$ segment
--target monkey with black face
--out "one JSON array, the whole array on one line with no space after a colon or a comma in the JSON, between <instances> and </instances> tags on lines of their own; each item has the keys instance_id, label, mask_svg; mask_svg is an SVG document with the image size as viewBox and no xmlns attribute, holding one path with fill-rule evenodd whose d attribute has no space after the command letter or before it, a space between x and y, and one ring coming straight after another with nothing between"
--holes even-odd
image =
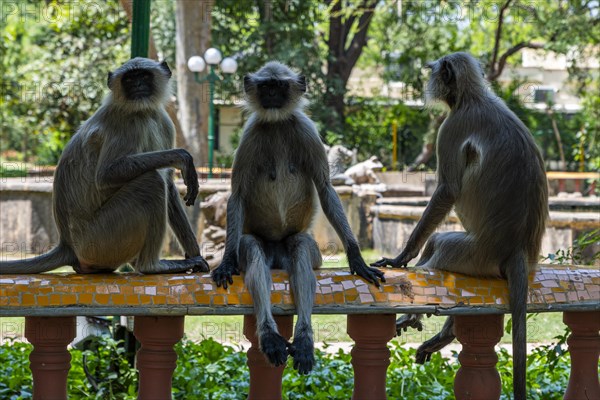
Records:
<instances>
[{"instance_id":1,"label":"monkey with black face","mask_svg":"<svg viewBox=\"0 0 600 400\"><path fill-rule=\"evenodd\" d=\"M514 378L514 399L525 399L526 316L528 273L534 270L538 260L548 212L548 194L543 160L528 129L508 107L487 86L478 63L473 57L465 53L454 53L427 65L432 71L427 89L428 101L442 101L451 110L440 128L437 143L438 185L423 215L399 256L393 259L384 258L372 265L379 266L405 267L418 253L429 237L417 265L426 268L437 269L483 277L501 277L508 280L513 329ZM449 317L441 332L418 348L417 361L421 363L429 359L432 352L439 350L454 339L453 318ZM466 232L432 233L454 206ZM419 324L415 317L409 316L400 319L397 325L398 330Z\"/></svg>"},{"instance_id":2,"label":"monkey with black face","mask_svg":"<svg viewBox=\"0 0 600 400\"><path fill-rule=\"evenodd\" d=\"M238 274L238 269L245 272L245 282L251 294L257 319L257 333L260 348L273 365L283 365L290 353L294 359L294 367L301 373L308 373L314 365L314 348L311 315L316 287L316 280L313 270L321 266L322 259L317 243L307 232L312 222L318 197L325 214L342 240L352 272L377 285L384 280L383 273L377 269L368 267L361 256L359 247L345 216L340 200L330 182L327 157L321 140L314 124L304 112L306 80L279 62L269 62L258 71L243 78L248 110L252 113L246 124L234 161L232 176L232 192L227 209L227 237L223 262L212 273L214 281L225 288L232 283L232 274ZM298 315L293 341L291 345L279 334L271 312L270 298L271 278L270 271L273 267L285 269L288 273Z\"/></svg>"},{"instance_id":3,"label":"monkey with black face","mask_svg":"<svg viewBox=\"0 0 600 400\"><path fill-rule=\"evenodd\" d=\"M67 145L57 166L53 186L53 211L60 237L59 245L46 254L30 259L0 263L0 273L5 274L46 272L63 265L71 265L79 274L112 271L125 263L132 262L136 270L143 273L174 273L191 270L208 272L208 265L201 256L198 244L182 205L178 191L173 181L173 167L181 170L187 190L184 200L188 206L193 204L198 194L198 179L191 155L183 149L173 149L175 135L174 126L165 109L169 94L170 68L165 64L142 58L134 58L108 75L108 86L111 91L98 111L82 125ZM158 260L166 230L167 220L186 254L186 260Z\"/></svg>"}]
</instances>

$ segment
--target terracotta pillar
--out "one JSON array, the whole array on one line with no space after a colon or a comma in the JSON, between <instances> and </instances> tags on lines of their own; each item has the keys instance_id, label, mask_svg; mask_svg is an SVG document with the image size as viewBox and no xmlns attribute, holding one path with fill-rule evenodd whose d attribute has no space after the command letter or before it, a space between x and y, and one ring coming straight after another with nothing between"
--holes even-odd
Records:
<instances>
[{"instance_id":1,"label":"terracotta pillar","mask_svg":"<svg viewBox=\"0 0 600 400\"><path fill-rule=\"evenodd\" d=\"M466 399L482 399L491 400L500 398L501 390L501 383L499 374L495 366L498 360L494 347L499 342L503 335L503 326L504 315L475 315L455 316L454 327L454 333L462 345L462 349L459 356L460 367L456 375L454 385L454 392L457 400Z\"/></svg>"},{"instance_id":2,"label":"terracotta pillar","mask_svg":"<svg viewBox=\"0 0 600 400\"><path fill-rule=\"evenodd\" d=\"M256 335L256 319L254 315L245 315L243 332L245 336L251 343L251 348L248 350L247 355L250 374L250 383L248 400L278 400L282 398L282 377L285 365L278 367L273 367L259 349L258 337ZM293 330L293 315L285 316L274 316L279 332L284 338L288 339L292 336Z\"/></svg>"},{"instance_id":3,"label":"terracotta pillar","mask_svg":"<svg viewBox=\"0 0 600 400\"><path fill-rule=\"evenodd\" d=\"M593 312L563 312L563 322L570 328L572 332L567 341L571 360L571 371L568 386L564 398L565 400L586 399L600 399L600 385L598 371L598 362L600 354L600 311Z\"/></svg>"},{"instance_id":4,"label":"terracotta pillar","mask_svg":"<svg viewBox=\"0 0 600 400\"><path fill-rule=\"evenodd\" d=\"M134 320L134 334L141 344L141 346L136 355L136 366L139 372L139 385L138 400L171 399L172 376L176 367L177 355L172 347L182 338L184 331L184 316L172 317L136 316Z\"/></svg>"},{"instance_id":5,"label":"terracotta pillar","mask_svg":"<svg viewBox=\"0 0 600 400\"><path fill-rule=\"evenodd\" d=\"M66 347L76 337L76 317L26 317L25 330L26 339L33 345L33 350L30 355L30 367L33 377L33 400L47 399L58 400L67 399L67 378L70 367L71 356Z\"/></svg>"},{"instance_id":6,"label":"terracotta pillar","mask_svg":"<svg viewBox=\"0 0 600 400\"><path fill-rule=\"evenodd\" d=\"M354 340L355 344L351 352L354 375L354 387L352 399L357 400L377 400L386 399L386 377L387 369L390 363L390 352L386 344L395 336L395 314L359 314L347 316L347 331L350 337Z\"/></svg>"}]
</instances>

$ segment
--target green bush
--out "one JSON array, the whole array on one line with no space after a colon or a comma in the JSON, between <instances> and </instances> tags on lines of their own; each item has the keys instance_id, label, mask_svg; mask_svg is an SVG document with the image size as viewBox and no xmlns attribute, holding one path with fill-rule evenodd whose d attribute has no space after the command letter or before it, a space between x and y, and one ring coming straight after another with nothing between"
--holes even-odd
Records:
<instances>
[{"instance_id":1,"label":"green bush","mask_svg":"<svg viewBox=\"0 0 600 400\"><path fill-rule=\"evenodd\" d=\"M178 361L173 380L173 399L246 399L249 387L249 377L245 352L240 348L224 345L210 339L197 343L185 339L176 346ZM99 337L93 343L91 349L83 351L72 349L72 366L69 374L68 387L70 399L135 399L137 391L137 374L123 356L124 350L116 341L108 337ZM459 366L456 353L450 358L443 358L437 352L427 365L414 364L415 349L404 349L399 342L390 343L392 355L387 377L387 393L389 398L434 399L453 399L453 378ZM353 373L350 354L340 350L333 355L317 349L315 369L307 376L300 375L288 365L283 380L284 399L347 399L351 397L353 384ZM529 399L544 400L561 399L567 385L570 367L570 362L564 347L567 331L556 344L538 347L528 357L528 375ZM32 380L28 365L28 357L32 345L17 341L4 343L0 347L0 398L14 400L32 398ZM507 351L501 348L497 366L502 378L502 399L509 399L512 392L512 360Z\"/></svg>"}]
</instances>

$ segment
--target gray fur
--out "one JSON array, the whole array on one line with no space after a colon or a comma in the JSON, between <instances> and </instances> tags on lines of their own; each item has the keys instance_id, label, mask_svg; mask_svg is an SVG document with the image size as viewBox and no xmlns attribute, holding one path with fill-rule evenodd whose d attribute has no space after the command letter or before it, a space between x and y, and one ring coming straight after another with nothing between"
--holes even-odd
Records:
<instances>
[{"instance_id":1,"label":"gray fur","mask_svg":"<svg viewBox=\"0 0 600 400\"><path fill-rule=\"evenodd\" d=\"M144 273L182 272L190 269L208 272L208 266L202 257L194 234L184 211L172 177L172 168L181 169L188 191L184 199L192 206L198 193L198 181L192 158L186 150L173 148L175 135L174 126L164 108L170 94L168 84L171 73L166 63L158 63L148 59L134 58L109 75L108 84L111 91L98 111L82 125L65 148L55 172L53 195L53 210L60 237L60 244L49 253L32 259L0 263L0 273L36 273L48 271L66 264L81 273L113 271L124 263L132 262L138 271ZM158 260L166 231L167 220L189 258L185 260ZM149 73L152 77L143 82L129 76L127 85L121 80L129 72ZM149 91L140 97L133 96L125 88L136 90L140 87Z\"/></svg>"},{"instance_id":2,"label":"gray fur","mask_svg":"<svg viewBox=\"0 0 600 400\"><path fill-rule=\"evenodd\" d=\"M294 367L301 373L308 373L314 365L313 335L310 321L316 285L313 269L320 267L322 260L317 244L308 233L319 200L327 217L341 238L348 256L351 270L377 285L384 273L366 265L360 254L360 249L347 221L340 201L329 180L329 169L325 151L315 126L302 110L306 102L303 96L305 85L304 79L282 64L273 61L244 79L248 110L253 111L246 124L234 161L232 176L232 193L228 202L226 247L222 263L212 274L217 285L225 287L232 282L232 274L238 273L238 267L245 272L245 281L252 296L257 317L257 333L261 349L273 365L283 364L289 352L294 357ZM298 319L292 345L278 334L271 312L270 295L271 283L269 269L284 268L290 274L290 284L298 312ZM266 79L279 81L289 91L286 102L274 108L263 108L258 96L258 84Z\"/></svg>"},{"instance_id":3,"label":"gray fur","mask_svg":"<svg viewBox=\"0 0 600 400\"><path fill-rule=\"evenodd\" d=\"M548 195L543 160L529 131L513 112L491 91L483 78L479 64L473 57L465 53L454 53L429 64L432 73L427 92L428 101L442 101L450 107L450 113L440 128L437 144L438 171L438 186L420 220L401 253L396 259L383 259L373 265L405 266L430 238L417 265L483 277L501 277L508 280L513 321L514 387L515 399L525 399L525 387L527 276L536 268L548 213ZM454 206L466 231L431 234ZM431 339L418 350L422 353L436 351L444 346ZM436 338L447 341L449 328ZM428 357L421 355L422 362Z\"/></svg>"}]
</instances>

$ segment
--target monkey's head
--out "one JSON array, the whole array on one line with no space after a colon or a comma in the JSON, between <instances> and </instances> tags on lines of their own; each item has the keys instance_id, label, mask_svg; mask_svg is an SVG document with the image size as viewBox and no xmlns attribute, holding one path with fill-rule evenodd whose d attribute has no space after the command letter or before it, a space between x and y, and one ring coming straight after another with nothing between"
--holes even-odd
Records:
<instances>
[{"instance_id":1,"label":"monkey's head","mask_svg":"<svg viewBox=\"0 0 600 400\"><path fill-rule=\"evenodd\" d=\"M478 97L484 95L487 90L486 82L483 76L483 72L481 67L477 60L469 54L464 52L457 52L443 57L433 62L427 63L427 68L431 68L431 75L427 85L426 94L426 103L434 103L440 101L446 103L451 109L464 100L470 97Z\"/></svg>"},{"instance_id":2,"label":"monkey's head","mask_svg":"<svg viewBox=\"0 0 600 400\"><path fill-rule=\"evenodd\" d=\"M255 73L249 74L244 77L244 90L246 97L246 108L255 113L259 119L272 122L289 118L294 110L298 108L303 108L306 104L306 100L303 96L306 91L306 82L305 77L293 72L288 66L275 61L266 64Z\"/></svg>"},{"instance_id":3,"label":"monkey's head","mask_svg":"<svg viewBox=\"0 0 600 400\"><path fill-rule=\"evenodd\" d=\"M132 111L140 111L146 109L152 109L165 104L168 100L170 94L169 85L169 80L172 74L170 69L165 61L159 63L153 60L138 57L130 60L114 71L108 73L107 85L111 91L111 95L108 100L121 107L125 107Z\"/></svg>"}]
</instances>

